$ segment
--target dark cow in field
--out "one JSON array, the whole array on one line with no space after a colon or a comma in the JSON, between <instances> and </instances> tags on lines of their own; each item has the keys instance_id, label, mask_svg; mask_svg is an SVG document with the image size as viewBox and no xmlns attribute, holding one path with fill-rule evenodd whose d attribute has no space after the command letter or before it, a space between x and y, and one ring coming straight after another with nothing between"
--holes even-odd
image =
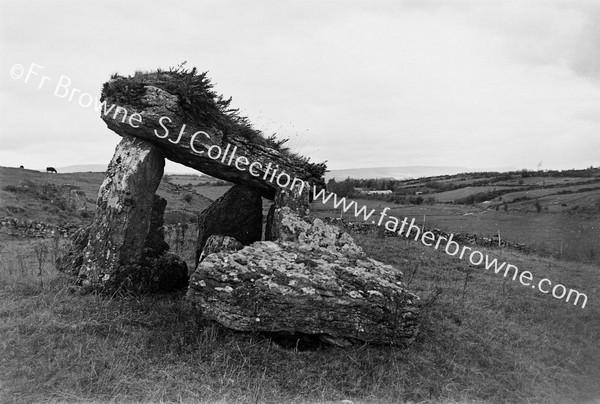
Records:
<instances>
[{"instance_id":1,"label":"dark cow in field","mask_svg":"<svg viewBox=\"0 0 600 404\"><path fill-rule=\"evenodd\" d=\"M56 169L52 167L47 167L46 170L47 173L57 173Z\"/></svg>"}]
</instances>

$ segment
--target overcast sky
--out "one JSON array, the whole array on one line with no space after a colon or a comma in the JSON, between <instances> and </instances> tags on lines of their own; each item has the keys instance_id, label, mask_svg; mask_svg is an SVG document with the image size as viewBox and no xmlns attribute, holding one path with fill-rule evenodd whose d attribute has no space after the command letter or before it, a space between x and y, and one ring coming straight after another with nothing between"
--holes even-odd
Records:
<instances>
[{"instance_id":1,"label":"overcast sky","mask_svg":"<svg viewBox=\"0 0 600 404\"><path fill-rule=\"evenodd\" d=\"M224 1L52 1L0 1L2 73L1 79L0 165L36 168L108 163L120 138L109 130L94 110L53 94L61 74L72 80L72 87L99 97L102 84L115 72L126 75L142 70L165 69L183 62L209 72L218 92L233 97L233 103L258 129L290 138L291 148L318 162L327 160L330 169L422 165L466 166L472 168L501 167L561 169L600 166L600 2L450 1ZM11 77L11 67L19 63L27 69L33 63L42 67L40 76L32 76L28 83ZM38 89L41 75L51 77Z\"/></svg>"}]
</instances>

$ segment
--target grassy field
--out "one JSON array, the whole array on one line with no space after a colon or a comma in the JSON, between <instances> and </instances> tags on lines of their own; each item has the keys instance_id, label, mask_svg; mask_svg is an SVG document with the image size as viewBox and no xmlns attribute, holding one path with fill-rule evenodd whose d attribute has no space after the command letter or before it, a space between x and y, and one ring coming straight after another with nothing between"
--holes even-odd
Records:
<instances>
[{"instance_id":1,"label":"grassy field","mask_svg":"<svg viewBox=\"0 0 600 404\"><path fill-rule=\"evenodd\" d=\"M435 198L437 202L445 203L448 202L453 202L460 199L465 198L470 195L476 194L482 192L487 192L499 189L504 189L511 190L515 188L512 186L467 186L454 190L431 194L430 196Z\"/></svg>"},{"instance_id":2,"label":"grassy field","mask_svg":"<svg viewBox=\"0 0 600 404\"><path fill-rule=\"evenodd\" d=\"M106 174L100 172L78 173L52 174L32 170L4 167L0 167L0 217L4 216L45 222L50 224L69 223L77 225L82 225L90 222L94 214L99 188ZM213 199L203 193L199 193L193 188L189 189L168 181L162 181L156 193L165 198L167 202L165 219L167 223L175 223L183 221L193 222L197 214L209 206ZM77 207L71 206L72 191L82 194L82 200ZM220 187L224 193L228 187Z\"/></svg>"},{"instance_id":3,"label":"grassy field","mask_svg":"<svg viewBox=\"0 0 600 404\"><path fill-rule=\"evenodd\" d=\"M597 177L586 178L578 177L544 177L533 175L525 177L517 177L505 180L493 182L495 186L502 187L512 187L516 188L534 186L561 186L559 185L569 186L574 183L585 183L590 184L599 182ZM468 174L459 175L453 176L449 176L445 179L435 180L442 183L462 185L464 187L471 186L481 181L481 177L474 178ZM429 178L425 178L421 180L410 180L412 186L421 186L431 179Z\"/></svg>"},{"instance_id":4,"label":"grassy field","mask_svg":"<svg viewBox=\"0 0 600 404\"><path fill-rule=\"evenodd\" d=\"M600 238L598 218L590 215L560 215L488 210L478 206L435 205L401 206L370 200L360 200L379 210L386 206L393 207L392 215L414 217L428 226L472 233L495 234L499 227L503 237L530 245L539 242L552 256L519 253L508 249L477 249L533 273L536 279L547 278L587 294L588 304L582 309L486 271L411 240L383 237L379 234L353 234L371 257L393 265L403 272L407 286L421 297L422 320L419 338L408 348L364 345L346 349L322 346L310 351L284 350L263 335L236 333L205 320L184 300L184 292L154 295L80 295L70 285L71 280L56 271L52 262L64 239L23 239L0 233L0 403L112 402L173 403L340 403L345 399L359 403L600 403L600 262L584 255ZM196 214L208 200L202 190L207 184L163 181L162 190L173 212ZM53 175L43 173L1 172L3 186L30 180L39 186L46 180L72 182L92 198L104 176L84 173ZM33 193L18 193L2 190L2 209L11 197L33 215L54 203ZM190 224L183 239L177 239L173 230L165 234L172 250L193 263L196 227ZM321 204L313 204L315 215L339 217L339 213ZM557 260L552 249L560 239L563 244L563 256ZM88 178L89 187L76 182Z\"/></svg>"},{"instance_id":5,"label":"grassy field","mask_svg":"<svg viewBox=\"0 0 600 404\"><path fill-rule=\"evenodd\" d=\"M168 176L168 182L183 187L187 187L187 189L192 189L196 192L212 200L215 200L222 196L230 187L227 183L209 176L181 175L172 174Z\"/></svg>"},{"instance_id":6,"label":"grassy field","mask_svg":"<svg viewBox=\"0 0 600 404\"><path fill-rule=\"evenodd\" d=\"M487 209L474 205L397 205L375 200L352 198L360 207L364 205L376 210L375 217L386 207L391 207L389 214L400 218L405 217L414 218L419 225L425 223L426 227L437 228L450 232L460 232L473 233L482 236L490 236L500 234L503 239L525 244L538 254L554 257L558 259L600 264L600 215L578 215L509 211ZM341 209L335 209L330 199L329 204L313 203L313 211L316 216L325 217L342 217L347 220L361 221L351 212L342 213Z\"/></svg>"},{"instance_id":7,"label":"grassy field","mask_svg":"<svg viewBox=\"0 0 600 404\"><path fill-rule=\"evenodd\" d=\"M562 192L568 191L572 191L574 193L579 193L591 187L590 185L580 185L578 186L559 187L553 188L547 188L537 189L525 191L511 192L506 194L502 196L502 200L507 202L511 202L518 198L527 197L531 199L546 197L547 196L558 195ZM594 192L598 193L600 191L596 190ZM598 185L595 183L594 187Z\"/></svg>"},{"instance_id":8,"label":"grassy field","mask_svg":"<svg viewBox=\"0 0 600 404\"><path fill-rule=\"evenodd\" d=\"M569 285L588 293L589 304L584 310L477 269L417 243L371 235L355 235L370 255L404 270L410 288L421 296L423 309L422 330L416 342L407 349L363 345L349 349L322 347L314 351L283 351L264 336L236 333L204 321L183 299L183 293L148 296L122 296L80 295L70 292L68 280L54 270L50 262L43 262L41 277L35 245L44 241L2 240L0 276L0 362L0 402L216 402L224 403L339 402L344 399L367 403L431 403L482 402L591 403L600 398L600 304L600 274L597 267L501 251L502 258L554 280L569 279Z\"/></svg>"}]
</instances>

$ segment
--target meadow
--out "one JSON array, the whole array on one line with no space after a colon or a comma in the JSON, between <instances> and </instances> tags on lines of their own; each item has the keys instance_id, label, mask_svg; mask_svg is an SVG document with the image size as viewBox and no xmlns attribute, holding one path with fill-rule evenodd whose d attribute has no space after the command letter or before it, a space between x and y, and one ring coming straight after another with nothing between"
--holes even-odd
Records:
<instances>
[{"instance_id":1,"label":"meadow","mask_svg":"<svg viewBox=\"0 0 600 404\"><path fill-rule=\"evenodd\" d=\"M0 402L15 403L101 402L124 403L341 403L343 399L356 403L592 403L600 401L600 271L597 261L573 260L496 248L479 250L533 272L537 279L545 277L587 293L588 303L584 309L540 293L411 240L385 237L379 232L352 235L371 257L393 265L403 272L406 285L421 297L422 322L418 339L409 347L374 346L367 344L344 349L323 345L311 350L283 349L267 335L238 333L205 320L184 299L185 292L151 295L121 295L79 294L70 279L57 271L52 260L66 240L53 238L25 239L0 232ZM480 212L477 206L395 206L392 214L425 217L426 224L444 223L454 231L461 222L467 232L487 232L488 212ZM194 242L194 229L191 224L182 241L167 232L171 248L189 259ZM170 199L192 211L194 203L183 200L187 191L164 185ZM339 212L328 211L321 204L312 204L315 215L339 217ZM523 216L510 221L516 238ZM491 212L499 223L504 212ZM588 233L589 240L598 240L597 233ZM198 193L202 185L196 185L191 192Z\"/></svg>"},{"instance_id":2,"label":"meadow","mask_svg":"<svg viewBox=\"0 0 600 404\"><path fill-rule=\"evenodd\" d=\"M357 202L359 207L366 206L370 209L376 209L376 216L386 207L390 207L389 214L399 218L406 217L415 219L415 223L430 228L438 228L450 233L464 232L486 237L490 237L499 233L501 238L515 242L524 244L537 254L563 260L600 264L600 215L582 214L582 215L551 213L536 214L536 212L508 211L489 209L477 206L442 204L430 205L401 205L370 199L348 198ZM362 221L354 216L354 209L345 213L334 207L331 199L328 204L315 203L313 209L314 215L320 217L340 217L349 221Z\"/></svg>"},{"instance_id":3,"label":"meadow","mask_svg":"<svg viewBox=\"0 0 600 404\"><path fill-rule=\"evenodd\" d=\"M407 349L366 345L345 349L322 346L313 351L282 350L266 336L236 333L205 321L183 300L183 293L137 296L78 295L69 288L70 280L55 271L50 262L44 262L40 277L36 244L44 241L3 240L0 286L0 313L2 402L205 402L238 403L322 402L417 403L498 402L591 403L600 397L600 348L598 341L600 334L600 275L597 267L502 251L502 256L524 268L536 268L536 275L557 279L568 274L571 284L587 292L590 304L583 310L477 269L414 242L374 235L354 235L368 253L403 270L409 287L421 296L423 313L421 332L416 342Z\"/></svg>"}]
</instances>

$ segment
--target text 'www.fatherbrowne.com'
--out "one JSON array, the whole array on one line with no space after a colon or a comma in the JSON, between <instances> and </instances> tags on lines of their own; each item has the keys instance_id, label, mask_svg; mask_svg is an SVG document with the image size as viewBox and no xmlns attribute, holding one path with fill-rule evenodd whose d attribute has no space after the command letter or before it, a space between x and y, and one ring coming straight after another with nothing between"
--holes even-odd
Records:
<instances>
[{"instance_id":1,"label":"text 'www.fatherbrowne.com'","mask_svg":"<svg viewBox=\"0 0 600 404\"><path fill-rule=\"evenodd\" d=\"M520 271L517 266L506 262L499 262L497 258L492 259L486 254L467 246L461 246L453 240L454 234L447 237L436 235L430 231L425 231L415 224L415 218L409 220L406 216L401 220L388 214L391 208L387 207L377 215L374 209L369 210L364 204L360 209L356 201L349 201L344 197L340 198L334 193L328 192L323 189L317 191L316 187L313 187L313 199L326 204L331 202L334 208L352 213L355 217L379 226L383 226L387 230L421 242L426 246L432 247L437 250L441 248L449 255L464 260L468 260L472 265L485 268L485 270L491 270L498 274L502 273L505 278L510 278L514 281L519 281L523 286L527 286L546 294L551 294L554 298L570 302L574 305L581 304L581 308L585 308L588 299L586 295L574 289L568 289L562 284L554 284L551 280L544 278L536 282L531 271Z\"/></svg>"}]
</instances>

